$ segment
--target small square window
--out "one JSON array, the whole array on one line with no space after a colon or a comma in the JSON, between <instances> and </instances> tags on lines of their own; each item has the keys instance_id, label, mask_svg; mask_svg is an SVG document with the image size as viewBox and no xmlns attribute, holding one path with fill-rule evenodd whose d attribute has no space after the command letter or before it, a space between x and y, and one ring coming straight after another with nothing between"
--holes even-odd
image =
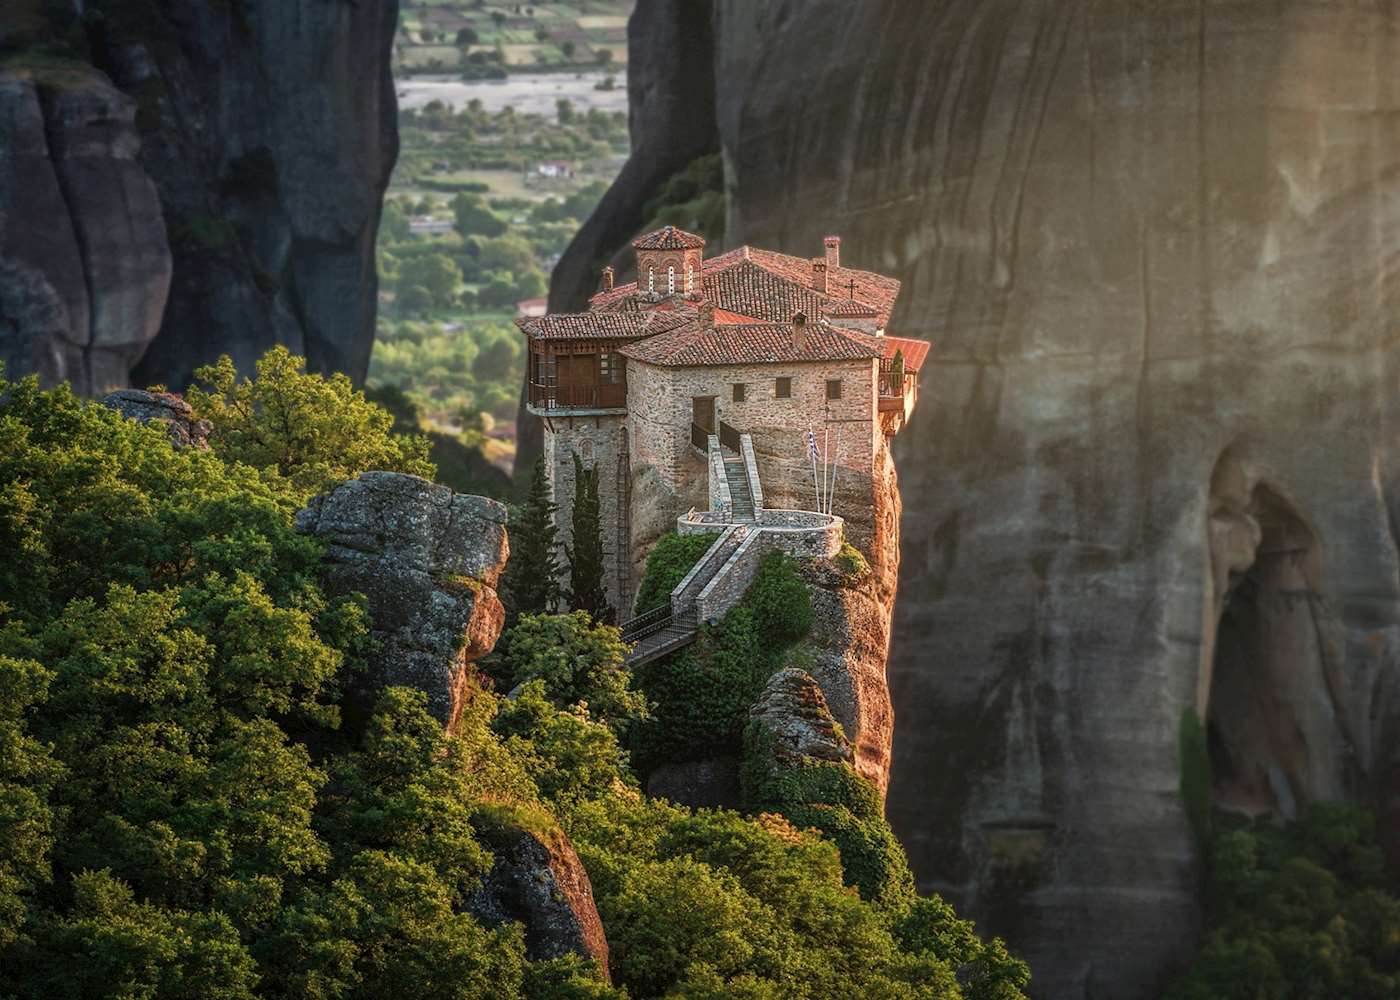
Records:
<instances>
[{"instance_id":1,"label":"small square window","mask_svg":"<svg viewBox=\"0 0 1400 1000\"><path fill-rule=\"evenodd\" d=\"M842 397L842 380L826 380L826 399L830 401L835 400L840 400Z\"/></svg>"},{"instance_id":2,"label":"small square window","mask_svg":"<svg viewBox=\"0 0 1400 1000\"><path fill-rule=\"evenodd\" d=\"M775 379L775 394L776 398L784 399L791 397L791 377L781 377Z\"/></svg>"},{"instance_id":3,"label":"small square window","mask_svg":"<svg viewBox=\"0 0 1400 1000\"><path fill-rule=\"evenodd\" d=\"M746 384L740 383L734 383L732 398L734 402L744 402L746 399Z\"/></svg>"}]
</instances>

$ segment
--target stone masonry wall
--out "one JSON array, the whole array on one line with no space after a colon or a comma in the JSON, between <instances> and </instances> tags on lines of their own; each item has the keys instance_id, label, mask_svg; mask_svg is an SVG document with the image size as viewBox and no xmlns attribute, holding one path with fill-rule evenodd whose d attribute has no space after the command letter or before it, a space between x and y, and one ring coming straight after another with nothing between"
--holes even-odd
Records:
<instances>
[{"instance_id":1,"label":"stone masonry wall","mask_svg":"<svg viewBox=\"0 0 1400 1000\"><path fill-rule=\"evenodd\" d=\"M599 468L600 523L605 562L605 582L609 601L617 611L620 620L627 618L630 611L630 578L624 579L618 557L627 550L619 519L620 507L626 491L627 469L620 467L624 461L626 428L623 415L569 417L553 416L548 419L544 440L546 465L554 502L558 508L557 518L562 584L567 587L568 567L564 547L572 545L572 511L577 488L572 455L577 452L585 468Z\"/></svg>"},{"instance_id":2,"label":"stone masonry wall","mask_svg":"<svg viewBox=\"0 0 1400 1000\"><path fill-rule=\"evenodd\" d=\"M878 422L877 361L856 361L670 369L633 361L628 366L628 407L633 446L632 463L634 490L631 542L633 559L638 568L657 538L672 527L675 518L692 507L703 508L709 503L706 460L689 446L693 396L716 395L717 418L752 436L766 506L773 508L815 509L816 498L805 436L810 425L821 446L823 428L831 428L830 450L840 455L835 512L851 522L850 540L873 560L876 537L872 517L876 452L885 446ZM774 379L780 376L792 378L792 398L776 399ZM843 399L828 402L825 397L827 379L843 381ZM733 402L733 384L746 384L746 400Z\"/></svg>"}]
</instances>

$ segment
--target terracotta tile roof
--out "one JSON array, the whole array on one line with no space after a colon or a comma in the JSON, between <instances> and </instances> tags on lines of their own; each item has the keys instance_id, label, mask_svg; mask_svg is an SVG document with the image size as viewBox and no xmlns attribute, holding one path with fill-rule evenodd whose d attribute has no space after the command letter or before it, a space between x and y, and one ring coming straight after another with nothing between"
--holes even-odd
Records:
<instances>
[{"instance_id":1,"label":"terracotta tile roof","mask_svg":"<svg viewBox=\"0 0 1400 1000\"><path fill-rule=\"evenodd\" d=\"M707 243L703 238L668 225L661 229L645 235L633 241L633 248L643 250L662 250L695 249L703 248Z\"/></svg>"},{"instance_id":2,"label":"terracotta tile roof","mask_svg":"<svg viewBox=\"0 0 1400 1000\"><path fill-rule=\"evenodd\" d=\"M579 314L552 314L544 316L517 319L516 324L529 338L540 340L589 339L633 339L650 336L671 330L693 319L694 311L659 311L643 311L594 312Z\"/></svg>"},{"instance_id":3,"label":"terracotta tile roof","mask_svg":"<svg viewBox=\"0 0 1400 1000\"><path fill-rule=\"evenodd\" d=\"M828 301L824 308L824 315L831 317L856 318L877 317L879 312L876 307L858 300L857 299L836 299Z\"/></svg>"},{"instance_id":4,"label":"terracotta tile roof","mask_svg":"<svg viewBox=\"0 0 1400 1000\"><path fill-rule=\"evenodd\" d=\"M928 341L886 336L881 339L885 359L892 360L897 351L903 353L905 371L919 372L931 348L932 344Z\"/></svg>"},{"instance_id":5,"label":"terracotta tile roof","mask_svg":"<svg viewBox=\"0 0 1400 1000\"><path fill-rule=\"evenodd\" d=\"M717 308L774 321L787 321L795 311L802 311L815 320L825 307L825 315L844 315L832 312L841 303L853 300L871 307L880 326L887 325L901 285L897 279L841 266L828 272L828 295L812 289L812 261L752 247L741 247L703 261L701 273L703 292ZM639 289L635 281L595 295L590 301L590 308L608 310L626 309Z\"/></svg>"},{"instance_id":6,"label":"terracotta tile roof","mask_svg":"<svg viewBox=\"0 0 1400 1000\"><path fill-rule=\"evenodd\" d=\"M623 347L621 351L626 357L657 365L678 367L715 365L873 359L881 357L883 352L875 337L824 324L812 323L807 326L802 348L797 348L791 323L726 324L707 327L695 322Z\"/></svg>"},{"instance_id":7,"label":"terracotta tile roof","mask_svg":"<svg viewBox=\"0 0 1400 1000\"><path fill-rule=\"evenodd\" d=\"M714 323L718 325L749 324L756 324L766 322L759 318L724 309L716 308L714 312Z\"/></svg>"}]
</instances>

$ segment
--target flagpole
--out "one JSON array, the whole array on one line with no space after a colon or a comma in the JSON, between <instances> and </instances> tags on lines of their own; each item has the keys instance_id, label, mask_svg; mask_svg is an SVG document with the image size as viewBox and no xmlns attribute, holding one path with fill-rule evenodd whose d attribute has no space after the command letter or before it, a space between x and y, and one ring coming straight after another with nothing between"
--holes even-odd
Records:
<instances>
[{"instance_id":1,"label":"flagpole","mask_svg":"<svg viewBox=\"0 0 1400 1000\"><path fill-rule=\"evenodd\" d=\"M822 479L823 491L823 499L825 499L826 489L828 480L830 464L830 425L824 426L823 447ZM830 513L823 507L819 508L821 513Z\"/></svg>"},{"instance_id":2,"label":"flagpole","mask_svg":"<svg viewBox=\"0 0 1400 1000\"><path fill-rule=\"evenodd\" d=\"M835 454L833 456L831 480L828 497L827 506L827 512L829 516L832 513L834 508L834 499L837 475L839 471L839 450L841 438L841 429L838 424L837 430Z\"/></svg>"},{"instance_id":3,"label":"flagpole","mask_svg":"<svg viewBox=\"0 0 1400 1000\"><path fill-rule=\"evenodd\" d=\"M820 513L821 497L817 477L817 466L816 464L817 456L814 436L809 423L807 431L807 441L809 456L811 460L814 486L814 499Z\"/></svg>"}]
</instances>

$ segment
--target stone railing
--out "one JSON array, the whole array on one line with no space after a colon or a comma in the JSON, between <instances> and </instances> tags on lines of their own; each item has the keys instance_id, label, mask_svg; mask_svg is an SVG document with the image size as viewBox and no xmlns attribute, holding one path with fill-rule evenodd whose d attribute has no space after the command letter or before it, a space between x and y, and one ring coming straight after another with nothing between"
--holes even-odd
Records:
<instances>
[{"instance_id":1,"label":"stone railing","mask_svg":"<svg viewBox=\"0 0 1400 1000\"><path fill-rule=\"evenodd\" d=\"M740 439L740 451L744 464L755 511L761 511L764 506L764 497L757 466L756 458L751 436L747 434L743 434Z\"/></svg>"},{"instance_id":2,"label":"stone railing","mask_svg":"<svg viewBox=\"0 0 1400 1000\"><path fill-rule=\"evenodd\" d=\"M728 520L733 510L732 497L724 467L723 456L718 436L708 435L708 464L709 498L711 510L720 513Z\"/></svg>"},{"instance_id":3,"label":"stone railing","mask_svg":"<svg viewBox=\"0 0 1400 1000\"><path fill-rule=\"evenodd\" d=\"M673 607L680 601L688 606L693 601L700 622L713 622L723 617L740 600L755 576L763 557L773 551L782 551L794 557L828 558L837 554L842 544L844 521L838 516L795 510L765 510L758 512L758 524L747 526L730 523L723 513L715 511L692 511L678 518L677 526L679 534L721 533L716 541L672 594ZM724 563L716 567L715 561L722 558Z\"/></svg>"}]
</instances>

